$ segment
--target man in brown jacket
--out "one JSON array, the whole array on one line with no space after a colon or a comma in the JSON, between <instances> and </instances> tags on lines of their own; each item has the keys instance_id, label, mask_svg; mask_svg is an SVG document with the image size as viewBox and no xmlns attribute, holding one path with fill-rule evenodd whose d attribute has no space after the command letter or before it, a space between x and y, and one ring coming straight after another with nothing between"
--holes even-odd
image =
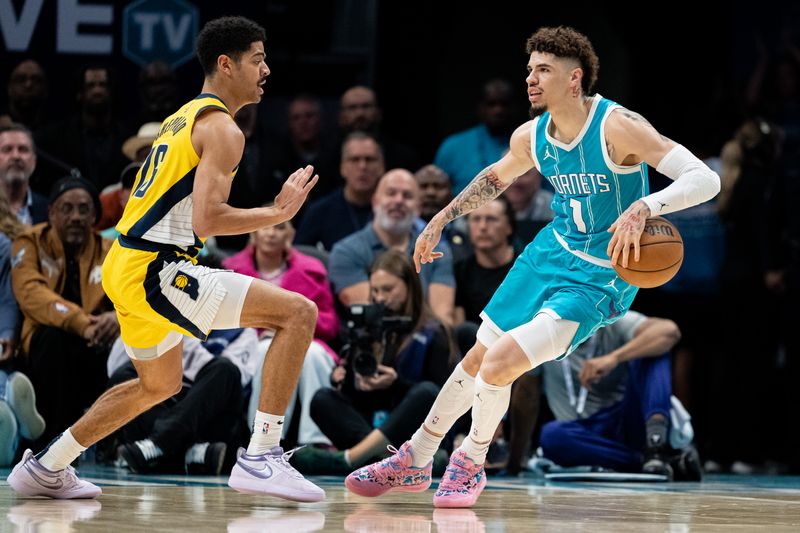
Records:
<instances>
[{"instance_id":1,"label":"man in brown jacket","mask_svg":"<svg viewBox=\"0 0 800 533\"><path fill-rule=\"evenodd\" d=\"M99 195L90 183L80 178L66 177L54 184L49 201L48 222L37 225L17 238L12 247L12 283L14 293L24 317L21 338L22 365L33 383L37 398L37 408L46 421L46 430L36 444L45 444L64 430L103 392L106 382L106 359L111 345L119 333L119 326L112 306L105 294L101 282L101 267L111 242L101 238L92 228L100 214Z\"/></svg>"}]
</instances>

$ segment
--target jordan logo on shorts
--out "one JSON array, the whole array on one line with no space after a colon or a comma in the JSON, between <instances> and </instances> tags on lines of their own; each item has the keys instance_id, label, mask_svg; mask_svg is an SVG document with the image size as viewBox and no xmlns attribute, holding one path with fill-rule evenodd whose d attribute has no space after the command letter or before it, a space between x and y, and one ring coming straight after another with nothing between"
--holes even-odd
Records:
<instances>
[{"instance_id":1,"label":"jordan logo on shorts","mask_svg":"<svg viewBox=\"0 0 800 533\"><path fill-rule=\"evenodd\" d=\"M191 276L182 272L177 272L170 285L185 293L194 300L197 300L199 287L198 280Z\"/></svg>"}]
</instances>

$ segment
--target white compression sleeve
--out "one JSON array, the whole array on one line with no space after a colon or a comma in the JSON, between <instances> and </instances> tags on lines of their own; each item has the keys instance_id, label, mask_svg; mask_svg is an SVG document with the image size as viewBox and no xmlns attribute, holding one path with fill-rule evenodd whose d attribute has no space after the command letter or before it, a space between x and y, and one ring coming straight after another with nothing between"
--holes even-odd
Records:
<instances>
[{"instance_id":1,"label":"white compression sleeve","mask_svg":"<svg viewBox=\"0 0 800 533\"><path fill-rule=\"evenodd\" d=\"M657 168L657 171L675 181L662 190L642 198L649 208L653 216L666 214L696 205L713 198L720 190L720 177L682 145L677 145L663 157Z\"/></svg>"}]
</instances>

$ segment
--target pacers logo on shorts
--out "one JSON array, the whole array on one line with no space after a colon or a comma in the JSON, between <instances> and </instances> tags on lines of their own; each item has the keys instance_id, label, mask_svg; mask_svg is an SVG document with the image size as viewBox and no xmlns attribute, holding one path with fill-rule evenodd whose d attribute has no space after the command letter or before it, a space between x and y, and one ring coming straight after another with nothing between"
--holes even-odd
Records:
<instances>
[{"instance_id":1,"label":"pacers logo on shorts","mask_svg":"<svg viewBox=\"0 0 800 533\"><path fill-rule=\"evenodd\" d=\"M198 297L199 284L197 279L189 275L182 272L177 272L170 285L185 293L195 301Z\"/></svg>"}]
</instances>

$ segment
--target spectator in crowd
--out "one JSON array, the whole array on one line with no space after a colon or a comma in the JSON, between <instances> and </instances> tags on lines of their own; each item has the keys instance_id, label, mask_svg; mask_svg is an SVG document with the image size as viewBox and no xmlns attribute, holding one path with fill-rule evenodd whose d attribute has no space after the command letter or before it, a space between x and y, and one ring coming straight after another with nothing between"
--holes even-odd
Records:
<instances>
[{"instance_id":1,"label":"spectator in crowd","mask_svg":"<svg viewBox=\"0 0 800 533\"><path fill-rule=\"evenodd\" d=\"M421 165L420 159L415 149L400 143L389 137L382 129L382 111L378 103L377 96L373 89L363 86L355 86L346 90L341 97L340 106L339 123L342 135L345 137L351 133L358 131L366 132L375 137L382 147L386 168L405 168L415 172Z\"/></svg>"},{"instance_id":2,"label":"spectator in crowd","mask_svg":"<svg viewBox=\"0 0 800 533\"><path fill-rule=\"evenodd\" d=\"M44 420L35 409L35 396L31 382L24 374L11 370L11 360L16 351L19 320L19 309L12 290L10 269L11 247L11 240L20 235L25 229L10 208L2 188L0 188L0 467L10 466L15 458L21 438L33 440L39 437L44 430Z\"/></svg>"},{"instance_id":3,"label":"spectator in crowd","mask_svg":"<svg viewBox=\"0 0 800 533\"><path fill-rule=\"evenodd\" d=\"M136 134L128 138L123 144L121 149L123 154L132 162L136 162L143 163L149 154L153 143L158 136L161 126L161 122L146 122L138 130Z\"/></svg>"},{"instance_id":4,"label":"spectator in crowd","mask_svg":"<svg viewBox=\"0 0 800 533\"><path fill-rule=\"evenodd\" d=\"M469 321L477 325L481 323L480 314L512 266L517 254L513 244L516 222L511 205L503 195L474 210L467 215L469 237L473 252L469 257L455 263L454 270L456 283L455 312L455 323Z\"/></svg>"},{"instance_id":5,"label":"spectator in crowd","mask_svg":"<svg viewBox=\"0 0 800 533\"><path fill-rule=\"evenodd\" d=\"M249 390L257 362L261 359L256 332L250 328L212 331L207 340L202 342L194 338L185 338L183 348L183 376L181 392L150 409L117 431L119 457L124 459L129 469L137 473L184 471L191 474L219 475L226 463L231 466L235 459L233 451L246 441L249 433L244 420L244 388ZM137 377L136 371L119 338L112 348L108 363L110 377L108 388Z\"/></svg>"},{"instance_id":6,"label":"spectator in crowd","mask_svg":"<svg viewBox=\"0 0 800 533\"><path fill-rule=\"evenodd\" d=\"M434 164L444 170L451 178L453 185L453 193L458 194L480 171L501 158L508 146L510 137L516 123L512 101L512 86L508 81L500 79L492 79L483 86L483 96L478 108L478 112L481 123L474 127L451 135L442 142L435 156Z\"/></svg>"},{"instance_id":7,"label":"spectator in crowd","mask_svg":"<svg viewBox=\"0 0 800 533\"><path fill-rule=\"evenodd\" d=\"M128 162L122 155L121 147L124 137L120 123L113 111L113 85L111 72L107 67L89 66L80 71L76 97L79 108L76 114L41 131L36 141L40 147L67 166L77 167L83 176L99 190L116 181L121 171ZM40 190L48 190L52 181L60 175L56 174L51 176L42 176L42 183L36 183Z\"/></svg>"},{"instance_id":8,"label":"spectator in crowd","mask_svg":"<svg viewBox=\"0 0 800 533\"><path fill-rule=\"evenodd\" d=\"M311 404L312 417L339 450L338 455L318 450L302 451L295 454L297 467L303 470L343 474L381 454L388 445L396 445L408 438L427 412L454 363L454 352L447 329L432 313L424 298L419 278L405 253L392 249L376 259L369 274L370 302L385 306L387 315L411 317L410 324L404 331L389 333L376 331L367 343L372 349L361 356L373 357L376 364L374 375L359 374L354 362L357 350L351 350L342 365L336 367L330 378L335 388L324 388L317 392Z\"/></svg>"},{"instance_id":9,"label":"spectator in crowd","mask_svg":"<svg viewBox=\"0 0 800 533\"><path fill-rule=\"evenodd\" d=\"M176 74L168 64L162 61L155 61L144 66L140 71L138 83L141 110L136 119L138 124L153 122L160 123L173 112L179 106L177 78Z\"/></svg>"},{"instance_id":10,"label":"spectator in crowd","mask_svg":"<svg viewBox=\"0 0 800 533\"><path fill-rule=\"evenodd\" d=\"M286 160L284 165L287 172L310 165L314 166L315 172L321 177L308 197L313 200L326 196L339 186L339 148L322 134L323 121L322 104L317 96L307 93L300 93L289 102L287 119L289 136L281 153Z\"/></svg>"},{"instance_id":11,"label":"spectator in crowd","mask_svg":"<svg viewBox=\"0 0 800 533\"><path fill-rule=\"evenodd\" d=\"M297 388L297 393L292 398L285 414L286 420L292 420L296 398L300 398L300 419L298 429L298 442L302 444L315 444L330 445L329 441L310 417L310 404L314 394L321 387L328 384L328 379L337 357L328 344L337 338L339 331L339 321L337 317L325 267L318 259L302 254L291 246L295 232L290 221L283 223L261 229L250 234L250 244L242 251L224 261L223 266L236 272L265 280L288 290L304 295L317 305L318 316L313 340L307 351ZM261 385L261 355L258 362L251 401L249 421L254 417ZM265 354L272 340L272 331L261 331L260 354Z\"/></svg>"},{"instance_id":12,"label":"spectator in crowd","mask_svg":"<svg viewBox=\"0 0 800 533\"><path fill-rule=\"evenodd\" d=\"M307 209L298 229L296 243L317 246L321 245L325 250L331 250L336 242L361 229L368 223L372 216L371 202L378 180L384 172L384 161L381 147L372 135L360 132L354 132L347 136L342 145L342 157L340 172L345 182L344 186L311 204Z\"/></svg>"},{"instance_id":13,"label":"spectator in crowd","mask_svg":"<svg viewBox=\"0 0 800 533\"><path fill-rule=\"evenodd\" d=\"M7 114L0 116L0 127L9 126L14 123L21 124L33 131L40 129L47 119L46 106L48 94L47 81L45 73L41 66L34 60L29 59L21 61L11 72L7 88L8 102Z\"/></svg>"},{"instance_id":14,"label":"spectator in crowd","mask_svg":"<svg viewBox=\"0 0 800 533\"><path fill-rule=\"evenodd\" d=\"M369 302L369 275L370 267L377 256L390 249L397 249L411 256L415 241L422 228L422 223L418 222L419 202L419 189L413 175L405 169L396 169L388 172L381 178L372 201L374 216L372 222L359 231L338 242L331 252L329 264L331 282L339 300L344 306ZM439 249L445 253L444 257L420 273L421 283L428 302L436 316L448 325L452 323L455 292L455 284L449 247L443 242Z\"/></svg>"},{"instance_id":15,"label":"spectator in crowd","mask_svg":"<svg viewBox=\"0 0 800 533\"><path fill-rule=\"evenodd\" d=\"M447 205L453 199L452 188L449 177L443 170L431 164L423 167L414 174L421 193L420 206L420 216L425 222L429 222L432 217ZM443 238L449 245L455 262L469 255L471 250L468 242L466 224L464 219L458 219L443 229Z\"/></svg>"},{"instance_id":16,"label":"spectator in crowd","mask_svg":"<svg viewBox=\"0 0 800 533\"><path fill-rule=\"evenodd\" d=\"M113 227L118 223L121 218L142 163L137 161L131 163L123 169L118 186L104 192L100 196L102 214L99 220L95 226L95 230L102 231Z\"/></svg>"},{"instance_id":17,"label":"spectator in crowd","mask_svg":"<svg viewBox=\"0 0 800 533\"><path fill-rule=\"evenodd\" d=\"M599 466L621 472L640 472L666 475L670 479L699 481L702 475L698 454L691 444L692 431L683 424L673 425L674 421L689 422L683 417L672 417L673 404L679 405L671 396L670 350L679 340L680 332L676 324L668 319L652 318L630 311L616 322L599 330L565 359L543 364L544 385L547 401L557 420L542 426L541 445L545 457L564 467L583 465Z\"/></svg>"},{"instance_id":18,"label":"spectator in crowd","mask_svg":"<svg viewBox=\"0 0 800 533\"><path fill-rule=\"evenodd\" d=\"M14 293L24 317L21 336L21 352L24 367L37 392L37 407L48 425L35 447L45 445L66 428L104 391L106 381L105 362L110 347L118 335L119 329L115 314L101 284L101 267L111 243L99 237L91 228L100 215L100 204L97 192L92 184L81 178L64 177L54 185L49 201L49 220L25 232L12 243L12 284Z\"/></svg>"},{"instance_id":19,"label":"spectator in crowd","mask_svg":"<svg viewBox=\"0 0 800 533\"><path fill-rule=\"evenodd\" d=\"M10 208L14 212L21 223L29 225L47 221L47 199L30 188L30 178L36 168L37 158L32 134L26 127L20 124L13 124L0 127L0 185L4 192Z\"/></svg>"},{"instance_id":20,"label":"spectator in crowd","mask_svg":"<svg viewBox=\"0 0 800 533\"><path fill-rule=\"evenodd\" d=\"M554 215L551 205L553 198L553 193L541 188L542 176L535 167L517 178L504 192L504 196L511 203L517 222L515 233L517 242L526 243L531 242L537 233L548 223L553 219Z\"/></svg>"}]
</instances>

